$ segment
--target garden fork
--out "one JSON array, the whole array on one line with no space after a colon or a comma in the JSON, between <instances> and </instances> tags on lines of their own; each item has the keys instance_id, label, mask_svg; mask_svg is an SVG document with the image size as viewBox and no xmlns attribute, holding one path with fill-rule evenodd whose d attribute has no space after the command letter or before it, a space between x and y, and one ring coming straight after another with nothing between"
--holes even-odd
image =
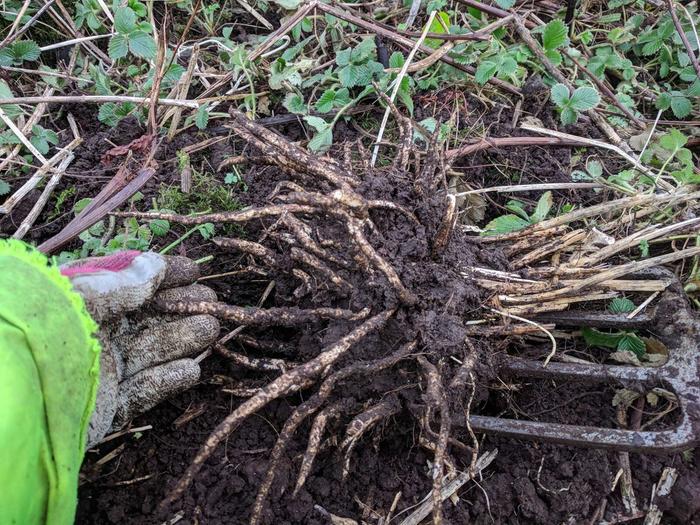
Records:
<instances>
[{"instance_id":1,"label":"garden fork","mask_svg":"<svg viewBox=\"0 0 700 525\"><path fill-rule=\"evenodd\" d=\"M700 440L700 322L689 308L681 288L675 287L674 291L666 290L656 307L648 313L628 319L626 314L604 314L581 311L572 311L544 314L536 318L538 322L567 326L625 329L653 329L669 350L669 360L659 368L592 364L549 363L545 367L543 362L508 356L499 372L519 377L580 381L586 383L616 383L633 387L651 387L662 385L676 395L682 415L680 423L673 429L657 431L642 431L530 421L474 415L469 419L473 430L513 437L570 445L626 451L657 453L676 452L696 445Z\"/></svg>"}]
</instances>

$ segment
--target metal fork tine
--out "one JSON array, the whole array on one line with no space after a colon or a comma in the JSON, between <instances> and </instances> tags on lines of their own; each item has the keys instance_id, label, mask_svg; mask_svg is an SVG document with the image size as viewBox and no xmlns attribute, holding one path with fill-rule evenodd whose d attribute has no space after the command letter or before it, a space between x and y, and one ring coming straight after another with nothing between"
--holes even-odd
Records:
<instances>
[{"instance_id":1,"label":"metal fork tine","mask_svg":"<svg viewBox=\"0 0 700 525\"><path fill-rule=\"evenodd\" d=\"M661 368L647 368L627 366L616 366L592 364L550 363L543 367L543 362L513 357L509 357L500 369L521 377L554 378L574 380L584 380L590 382L637 381L644 382L659 381Z\"/></svg>"},{"instance_id":2,"label":"metal fork tine","mask_svg":"<svg viewBox=\"0 0 700 525\"><path fill-rule=\"evenodd\" d=\"M537 322L550 324L553 323L566 326L605 328L632 329L636 329L648 327L653 320L653 314L641 313L630 319L624 314L612 314L604 312L596 312L576 311L570 311L554 312L538 314L535 318Z\"/></svg>"},{"instance_id":3,"label":"metal fork tine","mask_svg":"<svg viewBox=\"0 0 700 525\"><path fill-rule=\"evenodd\" d=\"M595 427L505 419L496 417L472 415L469 421L474 431L503 435L508 437L532 439L569 445L603 448L614 450L659 453L665 453L679 451L693 445L695 437L688 416L684 417L683 422L673 430L665 431L634 431Z\"/></svg>"}]
</instances>

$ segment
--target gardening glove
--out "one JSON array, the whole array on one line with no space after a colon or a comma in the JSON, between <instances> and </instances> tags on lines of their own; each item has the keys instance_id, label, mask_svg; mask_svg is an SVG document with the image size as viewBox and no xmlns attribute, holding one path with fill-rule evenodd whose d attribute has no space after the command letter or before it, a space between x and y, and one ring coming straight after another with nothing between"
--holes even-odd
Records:
<instances>
[{"instance_id":1,"label":"gardening glove","mask_svg":"<svg viewBox=\"0 0 700 525\"><path fill-rule=\"evenodd\" d=\"M194 385L201 375L198 362L189 357L199 352L214 342L219 334L219 324L216 318L208 315L180 316L159 312L154 305L159 301L216 301L216 294L210 288L194 283L199 275L198 266L188 258L163 256L152 252L125 251L109 256L84 259L61 266L61 273L70 279L74 288L83 298L90 314L100 327L98 334L102 347L100 359L100 381L95 408L88 428L87 441L88 447L94 446L110 431L119 429L134 417L148 410L167 398Z\"/></svg>"}]
</instances>

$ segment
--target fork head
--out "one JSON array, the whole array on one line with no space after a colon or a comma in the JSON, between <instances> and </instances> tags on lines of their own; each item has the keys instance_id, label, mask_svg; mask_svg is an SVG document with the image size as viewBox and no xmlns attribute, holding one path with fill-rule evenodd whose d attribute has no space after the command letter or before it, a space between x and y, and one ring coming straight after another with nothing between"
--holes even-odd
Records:
<instances>
[{"instance_id":1,"label":"fork head","mask_svg":"<svg viewBox=\"0 0 700 525\"><path fill-rule=\"evenodd\" d=\"M681 420L675 428L661 431L643 431L531 421L474 415L469 419L473 430L519 438L596 448L653 453L677 452L692 447L700 441L700 321L690 308L680 286L673 286L664 292L656 305L646 314L629 319L625 314L606 314L578 311L545 314L537 318L538 322L553 323L559 326L569 326L626 329L644 328L655 333L669 349L669 359L660 367L642 367L595 364L550 363L545 366L543 362L509 356L500 367L500 372L523 378L571 380L589 383L621 384L641 388L651 388L661 383L676 395L682 415Z\"/></svg>"}]
</instances>

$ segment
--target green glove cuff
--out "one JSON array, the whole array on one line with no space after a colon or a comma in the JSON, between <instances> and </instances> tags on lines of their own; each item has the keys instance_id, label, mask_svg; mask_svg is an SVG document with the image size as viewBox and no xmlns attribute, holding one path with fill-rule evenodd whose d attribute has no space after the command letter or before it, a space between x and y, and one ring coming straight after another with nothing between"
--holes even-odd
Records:
<instances>
[{"instance_id":1,"label":"green glove cuff","mask_svg":"<svg viewBox=\"0 0 700 525\"><path fill-rule=\"evenodd\" d=\"M98 387L100 346L94 335L98 328L88 313L81 297L72 290L70 281L37 250L19 241L0 241L0 450L0 524L28 524L66 525L73 523L76 508L79 470L84 454L86 435Z\"/></svg>"}]
</instances>

